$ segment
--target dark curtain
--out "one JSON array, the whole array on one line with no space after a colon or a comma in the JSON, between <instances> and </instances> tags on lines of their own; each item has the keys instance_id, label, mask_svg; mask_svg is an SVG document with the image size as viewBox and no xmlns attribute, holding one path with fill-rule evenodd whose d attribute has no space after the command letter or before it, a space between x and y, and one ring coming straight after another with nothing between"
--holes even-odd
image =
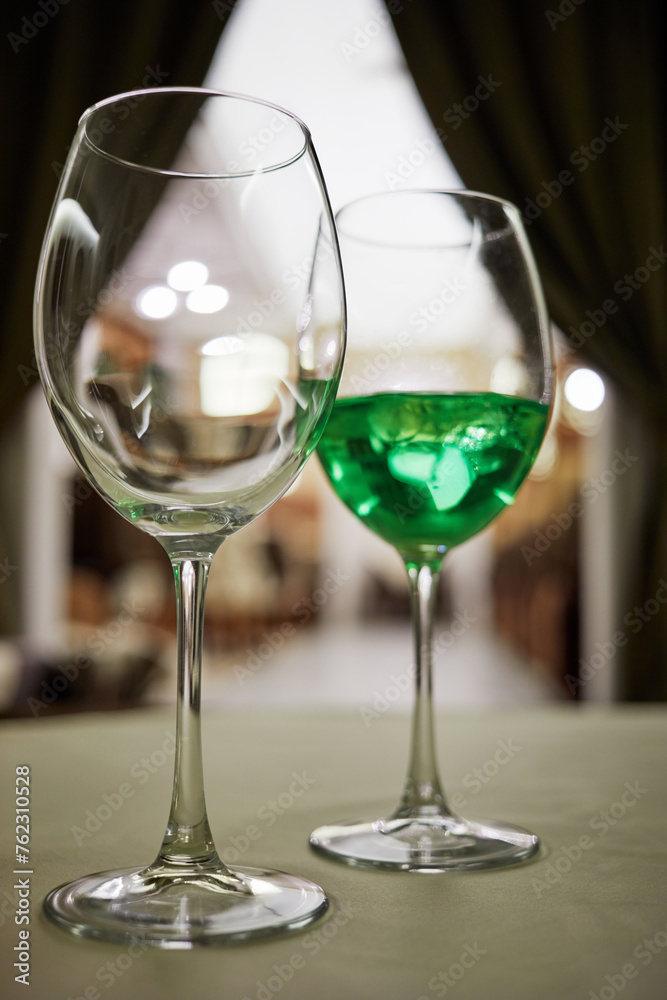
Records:
<instances>
[{"instance_id":1,"label":"dark curtain","mask_svg":"<svg viewBox=\"0 0 667 1000\"><path fill-rule=\"evenodd\" d=\"M223 30L237 0L69 0L46 0L42 3L3 4L3 52L0 58L0 91L2 152L0 173L0 437L5 432L27 391L38 381L32 343L32 299L40 247L60 173L81 112L98 100L135 88L176 85L197 86L203 82ZM0 621L11 630L11 589L4 580L0 598ZM5 551L0 521L0 560Z\"/></svg>"},{"instance_id":2,"label":"dark curtain","mask_svg":"<svg viewBox=\"0 0 667 1000\"><path fill-rule=\"evenodd\" d=\"M667 699L667 608L660 605L661 581L667 574L667 307L665 205L665 66L661 6L647 0L586 0L495 0L386 0L408 65L435 127L466 186L510 199L521 208L541 271L551 315L572 344L610 375L645 420L653 454L637 561L636 607L642 611L642 628L629 627L624 697L632 700Z\"/></svg>"}]
</instances>

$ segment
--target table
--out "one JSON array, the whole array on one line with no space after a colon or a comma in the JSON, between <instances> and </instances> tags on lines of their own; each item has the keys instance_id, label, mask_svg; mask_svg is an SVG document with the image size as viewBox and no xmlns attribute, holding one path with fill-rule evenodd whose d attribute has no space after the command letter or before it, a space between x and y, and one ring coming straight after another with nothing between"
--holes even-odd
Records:
<instances>
[{"instance_id":1,"label":"table","mask_svg":"<svg viewBox=\"0 0 667 1000\"><path fill-rule=\"evenodd\" d=\"M145 950L76 939L48 923L41 914L41 898L56 884L91 871L151 862L161 841L169 804L173 749L173 714L166 710L5 722L0 726L3 874L0 889L0 988L2 996L54 1000L106 997L134 1000L274 1000L419 1000L450 997L460 1000L661 1000L667 993L667 796L664 765L667 734L667 710L660 706L583 707L558 705L537 709L439 714L439 751L446 789L465 815L511 820L540 833L547 850L537 862L493 872L413 874L356 870L317 856L307 848L307 833L322 822L382 813L394 806L402 783L408 743L407 717L390 711L371 719L357 711L227 710L203 715L208 811L220 854L230 862L281 868L313 878L327 889L333 904L329 915L316 929L257 942L187 951ZM15 768L28 765L31 779L30 876L15 876ZM30 987L15 983L13 965L20 927L14 923L20 877L30 888Z\"/></svg>"}]
</instances>

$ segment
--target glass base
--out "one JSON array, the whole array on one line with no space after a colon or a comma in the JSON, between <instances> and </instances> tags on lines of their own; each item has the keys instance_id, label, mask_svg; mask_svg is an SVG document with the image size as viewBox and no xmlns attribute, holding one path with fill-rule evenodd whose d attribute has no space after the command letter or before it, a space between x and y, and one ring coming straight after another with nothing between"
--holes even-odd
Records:
<instances>
[{"instance_id":1,"label":"glass base","mask_svg":"<svg viewBox=\"0 0 667 1000\"><path fill-rule=\"evenodd\" d=\"M526 861L540 851L538 837L518 827L482 821L470 821L455 817L439 815L413 816L391 817L370 821L349 821L319 828L311 834L310 843L313 849L328 857L353 866L399 871L426 871L437 872L496 868Z\"/></svg>"},{"instance_id":2,"label":"glass base","mask_svg":"<svg viewBox=\"0 0 667 1000\"><path fill-rule=\"evenodd\" d=\"M225 870L220 874L159 875L151 867L97 873L60 886L48 894L44 901L44 909L48 917L60 926L78 935L112 941L131 941L164 948L187 948L203 944L218 944L301 929L323 915L328 907L328 900L323 890L312 881L278 871L241 867Z\"/></svg>"}]
</instances>

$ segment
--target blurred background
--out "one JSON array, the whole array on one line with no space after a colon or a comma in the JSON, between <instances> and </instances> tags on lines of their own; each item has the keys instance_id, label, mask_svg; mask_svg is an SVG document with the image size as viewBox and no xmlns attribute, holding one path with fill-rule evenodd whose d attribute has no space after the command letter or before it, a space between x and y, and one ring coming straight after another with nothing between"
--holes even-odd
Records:
<instances>
[{"instance_id":1,"label":"blurred background","mask_svg":"<svg viewBox=\"0 0 667 1000\"><path fill-rule=\"evenodd\" d=\"M42 397L32 351L31 302L39 248L63 163L81 111L98 99L140 86L201 85L262 97L292 110L310 126L335 210L353 198L392 188L471 188L510 198L520 207L541 269L557 342L557 400L549 431L531 476L497 523L446 557L435 634L437 704L444 706L525 705L548 701L664 700L666 689L667 421L664 248L664 72L658 54L657 3L562 5L551 10L535 3L344 0L263 0L62 4L48 0L6 8L1 90L5 115L0 254L2 259L0 446L0 716L12 718L157 705L175 699L175 604L169 562L158 544L114 514L82 478L58 436ZM395 551L361 526L333 495L314 457L287 496L226 543L215 558L207 596L204 704L346 705L381 712L410 704L411 644L405 571Z\"/></svg>"}]
</instances>

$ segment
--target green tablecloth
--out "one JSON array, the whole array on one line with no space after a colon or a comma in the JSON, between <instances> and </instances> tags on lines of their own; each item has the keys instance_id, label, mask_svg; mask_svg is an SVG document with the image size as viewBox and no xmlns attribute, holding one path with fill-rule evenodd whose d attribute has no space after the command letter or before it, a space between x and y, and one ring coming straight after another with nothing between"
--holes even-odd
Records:
<instances>
[{"instance_id":1,"label":"green tablecloth","mask_svg":"<svg viewBox=\"0 0 667 1000\"><path fill-rule=\"evenodd\" d=\"M40 912L45 891L65 880L98 870L151 862L161 841L170 798L173 716L162 711L7 723L0 725L3 875L0 890L0 992L4 998L31 997L42 1000L106 997L143 1000L273 1000L414 1000L452 997L456 1000L612 1000L660 1000L667 995L667 795L665 773L667 711L660 707L577 708L561 706L520 712L468 713L438 718L443 777L450 796L467 816L512 820L541 834L546 855L531 864L489 873L397 874L351 869L315 856L307 846L308 831L325 821L386 813L398 799L407 753L407 718L389 713L370 720L359 713L238 711L204 716L205 768L210 819L220 853L230 862L279 868L311 877L326 888L334 906L318 929L243 945L185 951L136 950L77 939L48 924ZM30 766L32 808L29 876L15 876L15 768ZM30 879L30 986L14 982L20 925L15 924L18 878Z\"/></svg>"}]
</instances>

